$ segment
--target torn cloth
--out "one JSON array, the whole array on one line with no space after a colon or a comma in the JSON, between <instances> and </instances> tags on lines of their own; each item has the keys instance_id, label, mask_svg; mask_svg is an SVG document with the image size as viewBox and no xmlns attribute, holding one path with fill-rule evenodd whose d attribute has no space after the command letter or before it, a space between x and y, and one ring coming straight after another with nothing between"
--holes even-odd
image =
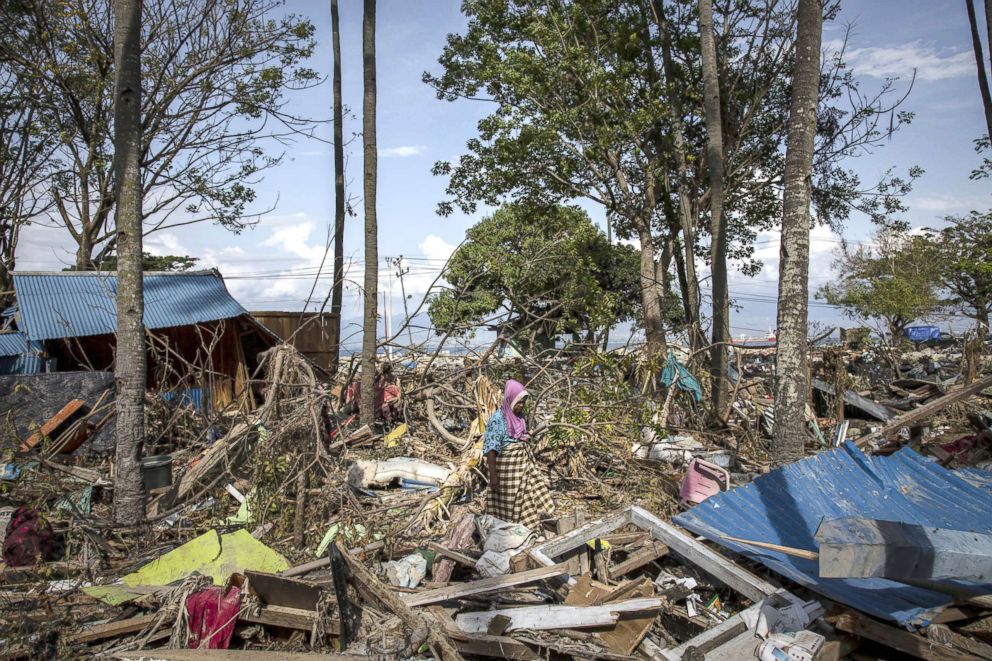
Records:
<instances>
[{"instance_id":1,"label":"torn cloth","mask_svg":"<svg viewBox=\"0 0 992 661\"><path fill-rule=\"evenodd\" d=\"M61 559L64 554L64 545L61 539L55 535L51 523L37 511L26 506L20 506L13 514L7 526L2 549L2 560L10 567L30 566L40 561L51 561Z\"/></svg>"},{"instance_id":2,"label":"torn cloth","mask_svg":"<svg viewBox=\"0 0 992 661\"><path fill-rule=\"evenodd\" d=\"M671 387L674 382L679 389L690 393L693 397L694 401L699 402L702 400L702 389L700 384L696 378L682 365L678 362L673 351L669 351L667 362L661 374L661 383L666 387Z\"/></svg>"},{"instance_id":3,"label":"torn cloth","mask_svg":"<svg viewBox=\"0 0 992 661\"><path fill-rule=\"evenodd\" d=\"M211 586L190 595L186 601L186 610L190 632L189 639L190 649L227 649L233 634L241 602L241 590L236 587L226 588Z\"/></svg>"}]
</instances>

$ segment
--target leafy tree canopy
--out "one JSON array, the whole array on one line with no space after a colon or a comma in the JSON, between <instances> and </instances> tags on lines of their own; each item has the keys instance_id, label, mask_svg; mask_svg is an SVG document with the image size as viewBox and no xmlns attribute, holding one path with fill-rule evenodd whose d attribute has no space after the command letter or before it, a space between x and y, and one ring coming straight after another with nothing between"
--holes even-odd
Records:
<instances>
[{"instance_id":1,"label":"leafy tree canopy","mask_svg":"<svg viewBox=\"0 0 992 661\"><path fill-rule=\"evenodd\" d=\"M845 315L852 319L880 321L893 343L898 341L904 329L915 320L925 318L941 307L939 272L929 238L892 229L879 231L875 236L874 246L862 245L852 252L844 245L838 252L835 267L840 274L838 282L822 286L815 296L844 309Z\"/></svg>"},{"instance_id":2,"label":"leafy tree canopy","mask_svg":"<svg viewBox=\"0 0 992 661\"><path fill-rule=\"evenodd\" d=\"M992 310L992 211L981 212L973 211L968 215L946 217L947 226L939 230L930 230L935 252L934 261L938 268L940 280L947 297L947 303L957 308L984 325L987 330L989 326L989 315Z\"/></svg>"},{"instance_id":3,"label":"leafy tree canopy","mask_svg":"<svg viewBox=\"0 0 992 661\"><path fill-rule=\"evenodd\" d=\"M142 256L142 265L143 271L157 271L184 272L192 270L200 258L183 255L153 255L143 251ZM98 270L105 271L117 271L117 256L113 255L106 258L98 264Z\"/></svg>"},{"instance_id":4,"label":"leafy tree canopy","mask_svg":"<svg viewBox=\"0 0 992 661\"><path fill-rule=\"evenodd\" d=\"M639 315L639 252L629 246L611 245L582 209L574 206L537 206L515 202L503 206L468 230L466 240L456 251L449 262L446 278L451 287L433 298L429 307L429 316L439 331L463 334L482 322L505 322L507 327L526 336L546 338L559 333L596 333Z\"/></svg>"}]
</instances>

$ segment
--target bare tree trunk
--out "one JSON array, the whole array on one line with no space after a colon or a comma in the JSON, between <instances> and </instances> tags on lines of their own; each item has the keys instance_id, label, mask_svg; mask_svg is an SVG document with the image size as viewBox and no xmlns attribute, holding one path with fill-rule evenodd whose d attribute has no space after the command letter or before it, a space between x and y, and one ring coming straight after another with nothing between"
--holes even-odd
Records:
<instances>
[{"instance_id":1,"label":"bare tree trunk","mask_svg":"<svg viewBox=\"0 0 992 661\"><path fill-rule=\"evenodd\" d=\"M711 389L711 399L716 415L722 418L726 413L729 385L727 377L728 363L727 342L729 338L729 304L727 262L727 237L726 224L723 214L724 188L724 164L720 94L714 33L712 0L699 0L699 22L701 46L705 117L708 141L707 155L710 190L712 287L712 346L710 359Z\"/></svg>"},{"instance_id":2,"label":"bare tree trunk","mask_svg":"<svg viewBox=\"0 0 992 661\"><path fill-rule=\"evenodd\" d=\"M806 432L805 413L808 389L808 351L807 347L808 293L811 175L819 85L822 32L822 0L798 0L798 29L786 152L777 318L777 342L774 429L771 447L772 460L776 462L795 461L803 456Z\"/></svg>"},{"instance_id":3,"label":"bare tree trunk","mask_svg":"<svg viewBox=\"0 0 992 661\"><path fill-rule=\"evenodd\" d=\"M364 86L363 113L364 187L365 240L364 303L364 321L362 355L361 420L363 424L372 424L375 418L374 403L375 360L376 355L378 261L376 203L377 166L376 119L376 59L375 50L376 0L364 0L363 31L363 64Z\"/></svg>"},{"instance_id":4,"label":"bare tree trunk","mask_svg":"<svg viewBox=\"0 0 992 661\"><path fill-rule=\"evenodd\" d=\"M146 361L143 312L142 233L141 217L142 193L140 169L141 129L140 103L141 63L140 39L141 0L114 0L114 44L116 67L114 118L115 175L117 190L116 221L118 256L117 311L117 330L115 376L117 394L116 411L116 471L114 489L114 518L118 524L133 525L145 519L140 463L144 434L144 398L146 382Z\"/></svg>"},{"instance_id":5,"label":"bare tree trunk","mask_svg":"<svg viewBox=\"0 0 992 661\"><path fill-rule=\"evenodd\" d=\"M669 25L662 0L652 0L651 9L661 37L662 61L668 95L667 104L673 129L672 134L677 170L677 193L679 201L678 219L683 236L684 257L677 258L683 295L683 301L689 333L690 348L694 351L700 349L705 341L700 329L700 305L699 284L695 269L695 218L690 197L686 191L688 177L687 152L685 142L679 83L674 63Z\"/></svg>"},{"instance_id":6,"label":"bare tree trunk","mask_svg":"<svg viewBox=\"0 0 992 661\"><path fill-rule=\"evenodd\" d=\"M343 111L341 81L341 54L338 0L331 0L333 67L333 121L335 201L334 257L331 311L331 349L333 353L329 366L332 373L336 373L339 365L344 269L344 248L345 212L343 137Z\"/></svg>"},{"instance_id":7,"label":"bare tree trunk","mask_svg":"<svg viewBox=\"0 0 992 661\"><path fill-rule=\"evenodd\" d=\"M666 339L664 329L660 287L655 259L655 253L651 233L646 221L638 221L638 229L640 244L640 268L642 303L644 311L644 322L647 351L651 356L663 353L666 348Z\"/></svg>"},{"instance_id":8,"label":"bare tree trunk","mask_svg":"<svg viewBox=\"0 0 992 661\"><path fill-rule=\"evenodd\" d=\"M979 87L987 125L987 135L992 139L992 98L985 66L982 44L973 0L966 0L966 4L974 53L976 61ZM992 7L989 0L985 0L985 11L987 21L992 13ZM992 23L987 28L992 39ZM992 41L990 41L990 59L992 59Z\"/></svg>"}]
</instances>

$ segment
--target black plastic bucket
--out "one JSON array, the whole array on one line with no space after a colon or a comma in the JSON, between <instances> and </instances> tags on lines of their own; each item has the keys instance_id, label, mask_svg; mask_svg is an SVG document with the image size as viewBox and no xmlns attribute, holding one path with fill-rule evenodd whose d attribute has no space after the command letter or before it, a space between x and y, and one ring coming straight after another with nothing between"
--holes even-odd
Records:
<instances>
[{"instance_id":1,"label":"black plastic bucket","mask_svg":"<svg viewBox=\"0 0 992 661\"><path fill-rule=\"evenodd\" d=\"M172 459L171 455L161 455L144 458L141 462L142 479L145 493L147 493L153 490L171 486L173 482L172 467Z\"/></svg>"}]
</instances>

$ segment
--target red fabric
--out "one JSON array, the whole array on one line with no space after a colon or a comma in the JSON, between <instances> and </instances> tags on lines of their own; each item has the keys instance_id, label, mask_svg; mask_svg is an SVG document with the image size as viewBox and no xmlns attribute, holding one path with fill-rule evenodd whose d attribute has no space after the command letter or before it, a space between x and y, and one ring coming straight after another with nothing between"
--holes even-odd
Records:
<instances>
[{"instance_id":1,"label":"red fabric","mask_svg":"<svg viewBox=\"0 0 992 661\"><path fill-rule=\"evenodd\" d=\"M2 550L3 561L10 567L32 566L40 560L49 561L58 559L62 556L63 550L60 540L56 538L51 524L32 508L21 506L14 513L8 524Z\"/></svg>"},{"instance_id":2,"label":"red fabric","mask_svg":"<svg viewBox=\"0 0 992 661\"><path fill-rule=\"evenodd\" d=\"M190 630L190 649L227 649L234 631L237 615L240 609L241 591L238 587L225 588L211 586L190 595L186 602L186 608Z\"/></svg>"},{"instance_id":3,"label":"red fabric","mask_svg":"<svg viewBox=\"0 0 992 661\"><path fill-rule=\"evenodd\" d=\"M398 400L401 396L401 391L398 385L394 383L383 383L381 379L377 379L374 383L373 401L377 412L377 417L389 419L396 413ZM350 384L346 392L346 402L353 402L359 407L361 398L361 383L357 381Z\"/></svg>"}]
</instances>

